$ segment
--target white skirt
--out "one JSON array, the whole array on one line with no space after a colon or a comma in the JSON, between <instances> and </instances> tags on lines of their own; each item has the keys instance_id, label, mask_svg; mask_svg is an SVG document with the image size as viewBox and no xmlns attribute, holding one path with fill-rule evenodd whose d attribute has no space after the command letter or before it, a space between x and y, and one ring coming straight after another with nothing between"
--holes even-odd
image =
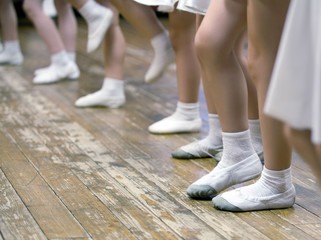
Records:
<instances>
[{"instance_id":1,"label":"white skirt","mask_svg":"<svg viewBox=\"0 0 321 240\"><path fill-rule=\"evenodd\" d=\"M321 144L321 0L292 0L289 9L277 57L274 68L270 85L265 104L265 113L282 121L294 128L303 130L310 129L312 134L312 143Z\"/></svg>"},{"instance_id":2,"label":"white skirt","mask_svg":"<svg viewBox=\"0 0 321 240\"><path fill-rule=\"evenodd\" d=\"M190 12L196 14L198 14L205 15L208 8L211 0L179 0L179 2L177 8L178 9Z\"/></svg>"},{"instance_id":3,"label":"white skirt","mask_svg":"<svg viewBox=\"0 0 321 240\"><path fill-rule=\"evenodd\" d=\"M134 0L139 3L150 6L158 6L157 10L160 11L166 12L170 12L174 10L175 9L175 5L178 1L177 9L187 11L196 14L200 14L205 15L206 12L208 7L211 0Z\"/></svg>"},{"instance_id":4,"label":"white skirt","mask_svg":"<svg viewBox=\"0 0 321 240\"><path fill-rule=\"evenodd\" d=\"M174 9L175 3L179 1L177 0L133 0L141 4L151 6L158 6L157 10L159 11L166 12L172 12Z\"/></svg>"}]
</instances>

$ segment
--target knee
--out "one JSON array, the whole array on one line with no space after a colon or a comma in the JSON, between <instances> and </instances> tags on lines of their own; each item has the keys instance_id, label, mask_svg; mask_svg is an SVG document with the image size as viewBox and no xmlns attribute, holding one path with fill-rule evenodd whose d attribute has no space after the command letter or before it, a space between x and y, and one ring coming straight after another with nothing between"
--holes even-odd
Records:
<instances>
[{"instance_id":1,"label":"knee","mask_svg":"<svg viewBox=\"0 0 321 240\"><path fill-rule=\"evenodd\" d=\"M32 19L32 17L33 19L36 13L36 7L34 3L34 1L24 1L23 5L23 9L27 16Z\"/></svg>"},{"instance_id":2,"label":"knee","mask_svg":"<svg viewBox=\"0 0 321 240\"><path fill-rule=\"evenodd\" d=\"M211 59L212 63L218 62L216 63L224 62L224 60L228 56L233 52L231 48L229 48L229 46L225 44L224 39L219 36L207 31L203 31L200 28L195 37L194 44L195 44L196 52L199 58L201 59L205 58L206 59Z\"/></svg>"},{"instance_id":3,"label":"knee","mask_svg":"<svg viewBox=\"0 0 321 240\"><path fill-rule=\"evenodd\" d=\"M26 13L29 18L31 18L33 14L34 10L33 12L34 7L33 9L33 3L32 5L31 1L24 1L22 7L24 12Z\"/></svg>"}]
</instances>

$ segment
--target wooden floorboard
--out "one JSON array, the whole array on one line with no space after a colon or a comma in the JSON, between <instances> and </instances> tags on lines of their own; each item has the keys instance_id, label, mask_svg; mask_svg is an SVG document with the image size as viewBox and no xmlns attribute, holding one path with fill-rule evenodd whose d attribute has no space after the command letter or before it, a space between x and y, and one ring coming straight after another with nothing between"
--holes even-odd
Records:
<instances>
[{"instance_id":1,"label":"wooden floorboard","mask_svg":"<svg viewBox=\"0 0 321 240\"><path fill-rule=\"evenodd\" d=\"M321 192L315 178L305 163L294 154L293 159L293 179L297 192L296 204L291 209L241 213L217 212L208 201L195 201L188 198L185 192L188 185L208 172L216 165L215 160L209 159L185 161L172 159L169 154L176 148L206 135L207 129L206 107L202 92L200 97L202 118L204 122L201 133L162 136L149 134L146 128L153 122L169 115L174 111L177 100L175 73L175 66L171 66L161 80L156 83L148 85L143 82L143 76L152 57L152 52L148 41L139 36L131 26L121 19L121 23L127 42L125 66L126 92L127 101L125 106L119 109L96 108L80 109L74 107L74 101L79 97L100 88L104 76L102 50L89 55L85 51L86 28L81 20L77 45L77 61L81 70L81 78L77 81L65 81L55 84L43 86L33 86L32 79L34 70L49 63L48 53L44 44L30 24L25 23L20 26L20 36L25 57L24 65L18 67L0 66L0 239L185 239L321 239Z\"/></svg>"}]
</instances>

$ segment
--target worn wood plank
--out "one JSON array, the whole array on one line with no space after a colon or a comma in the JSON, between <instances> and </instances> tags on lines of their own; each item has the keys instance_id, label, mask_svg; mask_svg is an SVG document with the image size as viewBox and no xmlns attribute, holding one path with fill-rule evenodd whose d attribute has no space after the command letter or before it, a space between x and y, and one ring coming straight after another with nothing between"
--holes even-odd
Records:
<instances>
[{"instance_id":1,"label":"worn wood plank","mask_svg":"<svg viewBox=\"0 0 321 240\"><path fill-rule=\"evenodd\" d=\"M49 160L54 160L58 163L69 162L66 156L66 152L73 150L76 146L71 148L72 143L69 143L68 139L58 137L65 132L68 137L73 139L73 141L90 157L105 167L103 169L108 169L109 176L112 171L109 164L122 170L120 174L118 170L112 178L119 180L119 176L131 175L131 169L126 166L126 168L118 164L111 158L112 162L107 164L108 158L108 149L102 148L96 140L92 141L93 137L85 131L83 131L77 124L67 123L62 113L57 113L56 108L51 104L34 93L22 100L22 105L27 105L13 111L9 114L17 119L16 115L22 114L25 118L25 122L21 127L18 123L11 123L13 126L10 134L20 141L17 143L21 146L28 144L32 146L41 146L42 141L45 145L37 149L42 150L43 148L54 149L56 154L60 153L62 156L54 156L50 157L51 153L47 157L45 153L40 153L41 160L33 160L34 163L41 173L50 182L50 174L45 172L44 168L49 168L53 171L54 166ZM195 227L191 230L187 232L194 231L200 236L196 237L203 240L205 236L214 235L219 236L216 231L205 224L194 220L190 221ZM179 226L174 229L179 234L186 234L186 223L188 218L195 219L196 217L183 211L181 215L185 217L183 218L172 209L171 217L178 220L174 221ZM132 178L128 179L123 177L126 182L121 185L130 185L132 181L139 185L139 189L134 189L139 195L143 194L142 190L145 186L141 186L141 183L144 179L135 172ZM37 159L37 152L30 152L27 145L23 147L24 151L26 155ZM55 116L55 120L46 120L46 116L42 116L41 109L46 109L45 115L50 116ZM43 120L37 122L36 128L31 125L36 120L35 116ZM76 217L77 215L68 203L65 200L64 202ZM28 104L33 105L33 111L23 111L23 109L28 109ZM143 195L149 195L156 186L148 186L150 192ZM58 187L53 184L51 186L54 190L59 191ZM73 152L72 159L78 158ZM84 166L84 157L82 157L82 166ZM81 199L85 198L83 195L76 199ZM159 218L163 212L158 211ZM174 224L171 220L167 225ZM59 196L64 199L63 193ZM177 208L178 206L173 205L172 208ZM145 202L144 206L149 207ZM28 125L28 129L23 127ZM56 149L59 144L60 149ZM154 195L159 198L159 194ZM148 216L145 212L145 218ZM62 116L61 120L58 116ZM20 135L22 139L18 139ZM139 183L137 179L141 179ZM73 181L73 186L76 185ZM72 194L77 194L77 191ZM64 147L66 143L66 150ZM81 153L75 152L79 155ZM62 171L60 168L58 172ZM84 226L83 221L80 220ZM88 232L90 229L86 228ZM162 219L164 222L166 219ZM106 166L103 165L105 162Z\"/></svg>"},{"instance_id":2,"label":"worn wood plank","mask_svg":"<svg viewBox=\"0 0 321 240\"><path fill-rule=\"evenodd\" d=\"M1 230L0 238L11 239L46 239L45 235L41 230L36 222L26 207L17 194L15 190L10 183L4 174L0 167L0 213L1 211L0 220L0 232ZM1 154L0 158L6 157L2 154Z\"/></svg>"},{"instance_id":3,"label":"worn wood plank","mask_svg":"<svg viewBox=\"0 0 321 240\"><path fill-rule=\"evenodd\" d=\"M45 235L49 238L61 238L84 237L88 237L84 230L74 218L69 211L54 193L34 167L17 148L5 139L11 136L5 135L1 132L0 137L2 149L1 155L1 168L22 200Z\"/></svg>"}]
</instances>

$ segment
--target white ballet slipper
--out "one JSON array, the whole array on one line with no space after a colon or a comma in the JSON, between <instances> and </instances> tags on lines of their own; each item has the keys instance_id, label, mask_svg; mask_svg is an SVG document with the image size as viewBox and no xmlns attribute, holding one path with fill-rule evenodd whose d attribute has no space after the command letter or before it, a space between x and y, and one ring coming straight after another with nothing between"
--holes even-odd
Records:
<instances>
[{"instance_id":1,"label":"white ballet slipper","mask_svg":"<svg viewBox=\"0 0 321 240\"><path fill-rule=\"evenodd\" d=\"M57 82L67 78L70 79L74 80L78 78L80 74L78 67L73 61L69 61L67 64L62 66L58 65L51 65L50 67L42 69L42 71L38 72L38 73L33 80L34 85L35 84L48 84Z\"/></svg>"},{"instance_id":2,"label":"white ballet slipper","mask_svg":"<svg viewBox=\"0 0 321 240\"><path fill-rule=\"evenodd\" d=\"M151 133L158 134L162 134L183 133L196 132L200 131L202 124L202 120L199 118L192 120L183 120L177 119L173 116L169 116L169 117L163 119L149 126L148 131Z\"/></svg>"},{"instance_id":3,"label":"white ballet slipper","mask_svg":"<svg viewBox=\"0 0 321 240\"><path fill-rule=\"evenodd\" d=\"M20 51L12 52L6 51L2 51L0 54L0 64L18 65L20 65L22 64L24 59L22 53Z\"/></svg>"},{"instance_id":4,"label":"white ballet slipper","mask_svg":"<svg viewBox=\"0 0 321 240\"><path fill-rule=\"evenodd\" d=\"M254 154L249 157L231 166L224 167L220 161L218 164L212 171L195 182L188 187L187 192L188 196L192 198L199 199L211 199L215 196L220 192L232 186L255 178L261 174L262 169L262 165L259 158L258 158L257 154Z\"/></svg>"}]
</instances>

